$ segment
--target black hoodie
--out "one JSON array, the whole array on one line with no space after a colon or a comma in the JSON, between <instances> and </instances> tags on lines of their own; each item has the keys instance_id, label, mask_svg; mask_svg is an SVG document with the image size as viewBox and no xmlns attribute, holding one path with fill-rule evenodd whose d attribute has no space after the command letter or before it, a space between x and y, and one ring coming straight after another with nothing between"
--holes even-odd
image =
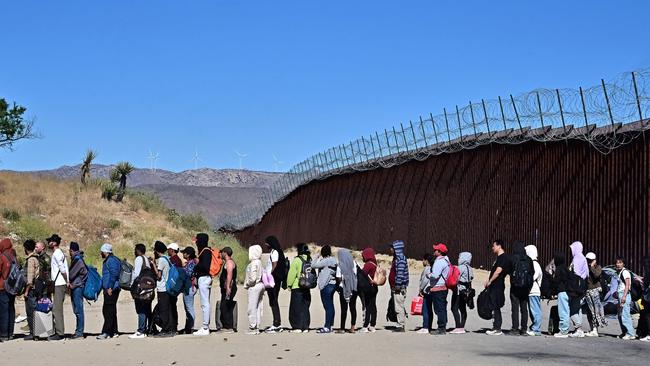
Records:
<instances>
[{"instance_id":1,"label":"black hoodie","mask_svg":"<svg viewBox=\"0 0 650 366\"><path fill-rule=\"evenodd\" d=\"M556 252L554 256L554 260L555 270L553 277L553 282L558 293L566 292L566 283L567 285L569 271L566 265L566 257L564 253L560 252Z\"/></svg>"},{"instance_id":2,"label":"black hoodie","mask_svg":"<svg viewBox=\"0 0 650 366\"><path fill-rule=\"evenodd\" d=\"M209 237L207 234L201 233L196 235L196 243L199 254L198 258L198 262L194 268L193 275L197 278L205 276L210 276L210 270L212 259L212 251L208 248Z\"/></svg>"}]
</instances>

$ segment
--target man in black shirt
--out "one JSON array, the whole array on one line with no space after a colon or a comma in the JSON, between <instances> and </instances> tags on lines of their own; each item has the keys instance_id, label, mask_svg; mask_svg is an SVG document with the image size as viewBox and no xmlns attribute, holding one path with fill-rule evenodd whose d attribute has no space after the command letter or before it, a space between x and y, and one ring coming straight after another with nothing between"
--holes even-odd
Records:
<instances>
[{"instance_id":1,"label":"man in black shirt","mask_svg":"<svg viewBox=\"0 0 650 366\"><path fill-rule=\"evenodd\" d=\"M505 297L504 293L505 289L505 278L511 271L511 260L505 253L504 248L504 244L502 240L495 240L492 244L492 252L498 256L492 267L488 281L486 281L485 286L489 292L493 313L493 329L485 333L489 335L502 335L501 327L502 325L502 318L501 309L505 304Z\"/></svg>"}]
</instances>

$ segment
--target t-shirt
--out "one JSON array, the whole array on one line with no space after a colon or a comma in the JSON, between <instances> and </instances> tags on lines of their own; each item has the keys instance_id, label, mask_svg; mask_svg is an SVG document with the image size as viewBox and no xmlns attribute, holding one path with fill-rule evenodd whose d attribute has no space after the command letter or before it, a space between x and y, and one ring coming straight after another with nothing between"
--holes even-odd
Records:
<instances>
[{"instance_id":1,"label":"t-shirt","mask_svg":"<svg viewBox=\"0 0 650 366\"><path fill-rule=\"evenodd\" d=\"M62 274L68 274L68 269L67 260L63 252L59 247L53 253L51 260L51 276L52 280L56 279L55 286L64 286L67 284L65 279Z\"/></svg>"},{"instance_id":2,"label":"t-shirt","mask_svg":"<svg viewBox=\"0 0 650 366\"><path fill-rule=\"evenodd\" d=\"M491 279L499 266L502 270L497 279L492 282L492 286L495 286L505 288L505 277L510 274L512 265L511 260L505 253L498 256L492 267L490 274Z\"/></svg>"},{"instance_id":3,"label":"t-shirt","mask_svg":"<svg viewBox=\"0 0 650 366\"><path fill-rule=\"evenodd\" d=\"M157 259L157 267L161 274L161 278L157 281L156 292L166 292L166 286L167 280L169 275L170 265L169 259L165 256L164 256Z\"/></svg>"},{"instance_id":4,"label":"t-shirt","mask_svg":"<svg viewBox=\"0 0 650 366\"><path fill-rule=\"evenodd\" d=\"M273 249L270 254L270 259L271 263L273 263L278 262L279 258L279 254L277 250Z\"/></svg>"},{"instance_id":5,"label":"t-shirt","mask_svg":"<svg viewBox=\"0 0 650 366\"><path fill-rule=\"evenodd\" d=\"M631 280L631 275L628 269L623 269L619 275L618 292L624 292L625 290L626 284L626 280L629 279Z\"/></svg>"},{"instance_id":6,"label":"t-shirt","mask_svg":"<svg viewBox=\"0 0 650 366\"><path fill-rule=\"evenodd\" d=\"M134 264L134 270L133 268L131 283L133 283L135 279L139 276L142 269L145 268L150 268L149 260L143 259L145 257L141 256L137 256L135 259Z\"/></svg>"}]
</instances>

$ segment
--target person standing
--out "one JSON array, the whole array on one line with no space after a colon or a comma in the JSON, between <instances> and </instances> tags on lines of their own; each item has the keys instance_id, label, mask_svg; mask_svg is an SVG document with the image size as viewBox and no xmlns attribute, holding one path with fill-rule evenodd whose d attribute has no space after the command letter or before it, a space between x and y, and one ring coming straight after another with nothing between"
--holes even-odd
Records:
<instances>
[{"instance_id":1,"label":"person standing","mask_svg":"<svg viewBox=\"0 0 650 366\"><path fill-rule=\"evenodd\" d=\"M585 336L590 337L598 337L599 335L598 329L607 326L607 321L601 299L602 285L601 287L602 268L597 262L595 253L589 252L585 257L587 261L589 269L589 274L587 278L587 290L585 298L585 302L587 307L587 314L589 323L591 328L590 332L585 333Z\"/></svg>"},{"instance_id":2,"label":"person standing","mask_svg":"<svg viewBox=\"0 0 650 366\"><path fill-rule=\"evenodd\" d=\"M364 317L363 328L359 331L362 333L374 333L377 319L377 312L376 299L378 292L378 286L375 282L374 279L377 268L377 262L374 249L370 248L365 248L362 252L362 259L364 263L362 270L369 278L371 286L369 291L361 295L361 297L365 311L364 312Z\"/></svg>"},{"instance_id":3,"label":"person standing","mask_svg":"<svg viewBox=\"0 0 650 366\"><path fill-rule=\"evenodd\" d=\"M30 239L25 241L23 245L26 258L26 287L24 296L25 302L25 309L29 330L29 334L23 338L27 341L34 340L34 312L37 301L41 296L40 292L44 286L41 282L39 286L40 267L38 253L35 252L36 244L33 240Z\"/></svg>"},{"instance_id":4,"label":"person standing","mask_svg":"<svg viewBox=\"0 0 650 366\"><path fill-rule=\"evenodd\" d=\"M452 304L451 308L455 323L455 329L450 332L452 334L466 334L465 327L467 317L467 308L468 294L472 287L472 282L474 277L473 270L471 266L472 254L469 252L461 252L459 255L458 265L460 274L458 284L452 295Z\"/></svg>"},{"instance_id":5,"label":"person standing","mask_svg":"<svg viewBox=\"0 0 650 366\"><path fill-rule=\"evenodd\" d=\"M512 326L510 335L527 335L529 295L534 282L534 267L532 259L526 253L524 242L519 241L515 241L511 257L512 263L512 269L510 279L510 294L511 306Z\"/></svg>"},{"instance_id":6,"label":"person standing","mask_svg":"<svg viewBox=\"0 0 650 366\"><path fill-rule=\"evenodd\" d=\"M192 334L194 330L193 331L196 316L194 306L194 298L197 291L197 281L193 274L194 268L198 262L194 248L188 246L182 250L182 254L185 260L185 265L183 268L186 274L191 280L191 285L187 294L184 294L183 301L186 314L186 319L185 326L183 330L183 334Z\"/></svg>"},{"instance_id":7,"label":"person standing","mask_svg":"<svg viewBox=\"0 0 650 366\"><path fill-rule=\"evenodd\" d=\"M221 272L220 279L221 298L220 307L221 319L219 319L222 325L222 329L228 332L235 332L234 313L236 303L235 298L237 291L237 268L236 264L232 258L233 252L230 247L226 247L221 251L224 261L224 268Z\"/></svg>"},{"instance_id":8,"label":"person standing","mask_svg":"<svg viewBox=\"0 0 650 366\"><path fill-rule=\"evenodd\" d=\"M636 337L630 312L630 308L632 300L630 292L632 276L629 270L625 268L625 261L623 257L619 256L616 259L616 271L619 278L617 292L619 301L618 312L618 318L622 334L618 337L624 340L634 340Z\"/></svg>"},{"instance_id":9,"label":"person standing","mask_svg":"<svg viewBox=\"0 0 650 366\"><path fill-rule=\"evenodd\" d=\"M337 290L339 293L341 316L341 325L339 333L344 333L348 309L351 317L351 326L349 332L354 334L356 331L357 312L356 305L358 297L357 284L357 265L348 249L342 248L337 252L338 264L336 274L337 281L340 285Z\"/></svg>"},{"instance_id":10,"label":"person standing","mask_svg":"<svg viewBox=\"0 0 650 366\"><path fill-rule=\"evenodd\" d=\"M423 323L421 329L417 331L420 334L429 334L432 330L432 325L434 313L433 312L433 307L432 296L430 291L431 285L431 267L435 259L433 255L429 254L425 254L423 258L423 270L420 277L420 286L419 284L420 295L423 299L422 314Z\"/></svg>"},{"instance_id":11,"label":"person standing","mask_svg":"<svg viewBox=\"0 0 650 366\"><path fill-rule=\"evenodd\" d=\"M69 276L69 284L68 284L71 296L73 311L76 317L76 325L75 332L71 339L84 338L84 307L83 302L84 300L83 293L88 273L87 267L83 257L83 252L80 251L79 244L75 242L71 242L69 248L70 256L72 259Z\"/></svg>"},{"instance_id":12,"label":"person standing","mask_svg":"<svg viewBox=\"0 0 650 366\"><path fill-rule=\"evenodd\" d=\"M448 250L445 244L440 243L433 246L435 260L432 266L431 275L431 287L430 291L432 298L433 306L437 319L437 329L432 331L433 335L446 335L447 315L447 302L448 290L446 281L450 274L451 264L447 256Z\"/></svg>"},{"instance_id":13,"label":"person standing","mask_svg":"<svg viewBox=\"0 0 650 366\"><path fill-rule=\"evenodd\" d=\"M567 284L569 277L569 270L566 264L566 258L564 252L556 252L553 261L555 268L552 276L553 287L557 289L558 295L557 301L558 305L559 327L559 332L553 336L557 338L569 338L570 316L570 308L569 297L567 293Z\"/></svg>"},{"instance_id":14,"label":"person standing","mask_svg":"<svg viewBox=\"0 0 650 366\"><path fill-rule=\"evenodd\" d=\"M300 277L302 270L303 263L310 263L311 259L308 246L304 243L298 243L296 246L298 255L291 263L287 279L287 285L291 292L289 312L289 319L292 329L292 333L308 333L311 318L309 311L311 300L311 296L310 289L306 288L300 288L299 283Z\"/></svg>"},{"instance_id":15,"label":"person standing","mask_svg":"<svg viewBox=\"0 0 650 366\"><path fill-rule=\"evenodd\" d=\"M64 316L63 305L68 285L68 263L64 253L60 248L61 239L57 234L53 234L51 237L46 239L50 247L53 251L51 259L51 277L54 284L53 313L53 317L55 329L55 334L47 339L53 341L62 340L65 335Z\"/></svg>"},{"instance_id":16,"label":"person standing","mask_svg":"<svg viewBox=\"0 0 650 366\"><path fill-rule=\"evenodd\" d=\"M321 300L325 311L325 320L324 325L321 329L317 330L317 333L331 333L334 321L335 313L335 309L333 299L337 284L336 278L337 264L336 258L332 256L331 248L328 244L321 248L320 255L314 258L311 265L312 269L318 270L317 286L320 291Z\"/></svg>"},{"instance_id":17,"label":"person standing","mask_svg":"<svg viewBox=\"0 0 650 366\"><path fill-rule=\"evenodd\" d=\"M210 302L210 297L212 282L212 277L210 271L212 260L212 250L208 247L209 241L209 236L205 233L199 233L194 237L194 242L197 246L198 254L198 262L194 268L193 278L196 278L200 299L202 315L202 328L193 333L195 336L206 336L210 334L209 328L211 307Z\"/></svg>"},{"instance_id":18,"label":"person standing","mask_svg":"<svg viewBox=\"0 0 650 366\"><path fill-rule=\"evenodd\" d=\"M580 296L569 296L569 307L571 320L575 328L575 332L570 334L570 337L579 338L585 337L585 333L582 329L583 314L582 313L582 305L585 295L583 294ZM572 257L571 270L577 275L586 281L589 276L589 269L586 258L583 253L583 244L579 240L570 245L573 258Z\"/></svg>"},{"instance_id":19,"label":"person standing","mask_svg":"<svg viewBox=\"0 0 650 366\"><path fill-rule=\"evenodd\" d=\"M254 245L249 248L249 263L246 268L245 288L248 290L248 307L247 311L249 322L249 330L246 334L253 335L260 334L259 329L262 316L263 297L265 290L264 284L262 282L262 266L261 257L263 251L261 245Z\"/></svg>"},{"instance_id":20,"label":"person standing","mask_svg":"<svg viewBox=\"0 0 650 366\"><path fill-rule=\"evenodd\" d=\"M534 272L533 279L533 285L529 292L528 303L531 320L531 325L526 334L530 336L541 336L542 313L541 304L541 285L543 277L542 269L538 261L538 252L535 245L529 245L525 247L526 253L533 263L533 268Z\"/></svg>"},{"instance_id":21,"label":"person standing","mask_svg":"<svg viewBox=\"0 0 650 366\"><path fill-rule=\"evenodd\" d=\"M501 309L505 304L505 278L511 271L512 264L510 258L505 254L503 241L499 239L493 242L491 248L493 253L497 256L490 273L489 278L484 285L488 290L491 306L493 310L493 325L492 330L488 330L485 334L493 336L499 336L503 334L501 329L502 325L502 318Z\"/></svg>"},{"instance_id":22,"label":"person standing","mask_svg":"<svg viewBox=\"0 0 650 366\"><path fill-rule=\"evenodd\" d=\"M397 332L405 332L405 327L407 316L406 305L405 307L407 290L409 283L409 271L407 258L404 254L404 243L398 240L392 243L390 247L390 251L393 258L392 264L389 276L389 282L391 289L394 306L397 317L397 326L394 331Z\"/></svg>"},{"instance_id":23,"label":"person standing","mask_svg":"<svg viewBox=\"0 0 650 366\"><path fill-rule=\"evenodd\" d=\"M641 341L646 342L650 342L650 303L644 299L642 300L643 308L641 311L639 323L640 325L638 329L645 328L645 332L644 337L640 338ZM642 261L643 265L643 285L644 291L649 291L650 285L650 256L645 256ZM642 333L638 335L643 336Z\"/></svg>"},{"instance_id":24,"label":"person standing","mask_svg":"<svg viewBox=\"0 0 650 366\"><path fill-rule=\"evenodd\" d=\"M158 300L157 307L158 314L161 320L161 331L153 337L162 338L166 338L175 336L173 313L171 309L171 297L167 292L166 286L169 276L170 269L172 264L168 257L166 256L167 248L164 243L157 241L154 244L154 254L156 262L156 266L154 267L157 279L156 291Z\"/></svg>"},{"instance_id":25,"label":"person standing","mask_svg":"<svg viewBox=\"0 0 650 366\"><path fill-rule=\"evenodd\" d=\"M119 259L113 255L112 245L108 243L104 243L100 249L101 255L103 259L102 272L102 282L103 296L104 300L102 310L104 321L101 334L96 339L103 340L119 336L118 335L117 304L120 292L119 276L121 268L121 263Z\"/></svg>"},{"instance_id":26,"label":"person standing","mask_svg":"<svg viewBox=\"0 0 650 366\"><path fill-rule=\"evenodd\" d=\"M270 249L270 265L271 273L274 279L275 286L266 290L273 317L273 325L266 330L267 333L274 333L283 331L281 324L281 315L278 300L281 287L286 289L286 278L288 270L284 253L278 239L274 236L270 236L265 239L265 246Z\"/></svg>"},{"instance_id":27,"label":"person standing","mask_svg":"<svg viewBox=\"0 0 650 366\"><path fill-rule=\"evenodd\" d=\"M138 318L138 327L135 333L129 336L130 339L141 339L147 337L148 330L152 323L152 307L153 295L151 299L146 300L142 299L134 299L135 308ZM153 266L150 259L146 257L146 246L141 243L135 244L134 252L135 258L131 281L132 285L136 279L140 277L144 269L147 269L151 270Z\"/></svg>"},{"instance_id":28,"label":"person standing","mask_svg":"<svg viewBox=\"0 0 650 366\"><path fill-rule=\"evenodd\" d=\"M167 246L167 257L173 266L180 270L183 270L183 266L182 261L179 256L180 249L177 243L172 243ZM176 334L178 330L178 309L177 304L179 295L174 295L169 294L171 319L172 323L170 324L173 333Z\"/></svg>"},{"instance_id":29,"label":"person standing","mask_svg":"<svg viewBox=\"0 0 650 366\"><path fill-rule=\"evenodd\" d=\"M15 296L6 291L5 286L5 282L8 278L12 264L16 262L16 256L10 238L5 238L0 241L0 341L7 341L13 338L14 331L15 309Z\"/></svg>"}]
</instances>

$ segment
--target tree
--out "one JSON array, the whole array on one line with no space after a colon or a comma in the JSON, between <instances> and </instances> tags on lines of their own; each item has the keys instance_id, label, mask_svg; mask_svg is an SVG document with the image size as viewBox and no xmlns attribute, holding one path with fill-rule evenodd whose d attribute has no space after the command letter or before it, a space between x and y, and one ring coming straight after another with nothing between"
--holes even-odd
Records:
<instances>
[{"instance_id":1,"label":"tree","mask_svg":"<svg viewBox=\"0 0 650 366\"><path fill-rule=\"evenodd\" d=\"M121 202L126 192L126 188L127 178L135 169L129 162L119 162L116 166L111 172L110 177L111 181L115 182L119 182L119 185L116 197L116 202Z\"/></svg>"},{"instance_id":2,"label":"tree","mask_svg":"<svg viewBox=\"0 0 650 366\"><path fill-rule=\"evenodd\" d=\"M80 176L81 182L85 187L87 184L87 182L90 177L90 171L91 165L94 160L97 156L97 154L94 150L90 149L88 149L86 153L85 157L80 169Z\"/></svg>"},{"instance_id":3,"label":"tree","mask_svg":"<svg viewBox=\"0 0 650 366\"><path fill-rule=\"evenodd\" d=\"M11 107L4 98L0 98L0 148L7 148L11 150L15 142L24 139L31 139L37 137L33 132L33 121L26 121L23 116L26 110L26 108L15 103L15 101Z\"/></svg>"}]
</instances>

